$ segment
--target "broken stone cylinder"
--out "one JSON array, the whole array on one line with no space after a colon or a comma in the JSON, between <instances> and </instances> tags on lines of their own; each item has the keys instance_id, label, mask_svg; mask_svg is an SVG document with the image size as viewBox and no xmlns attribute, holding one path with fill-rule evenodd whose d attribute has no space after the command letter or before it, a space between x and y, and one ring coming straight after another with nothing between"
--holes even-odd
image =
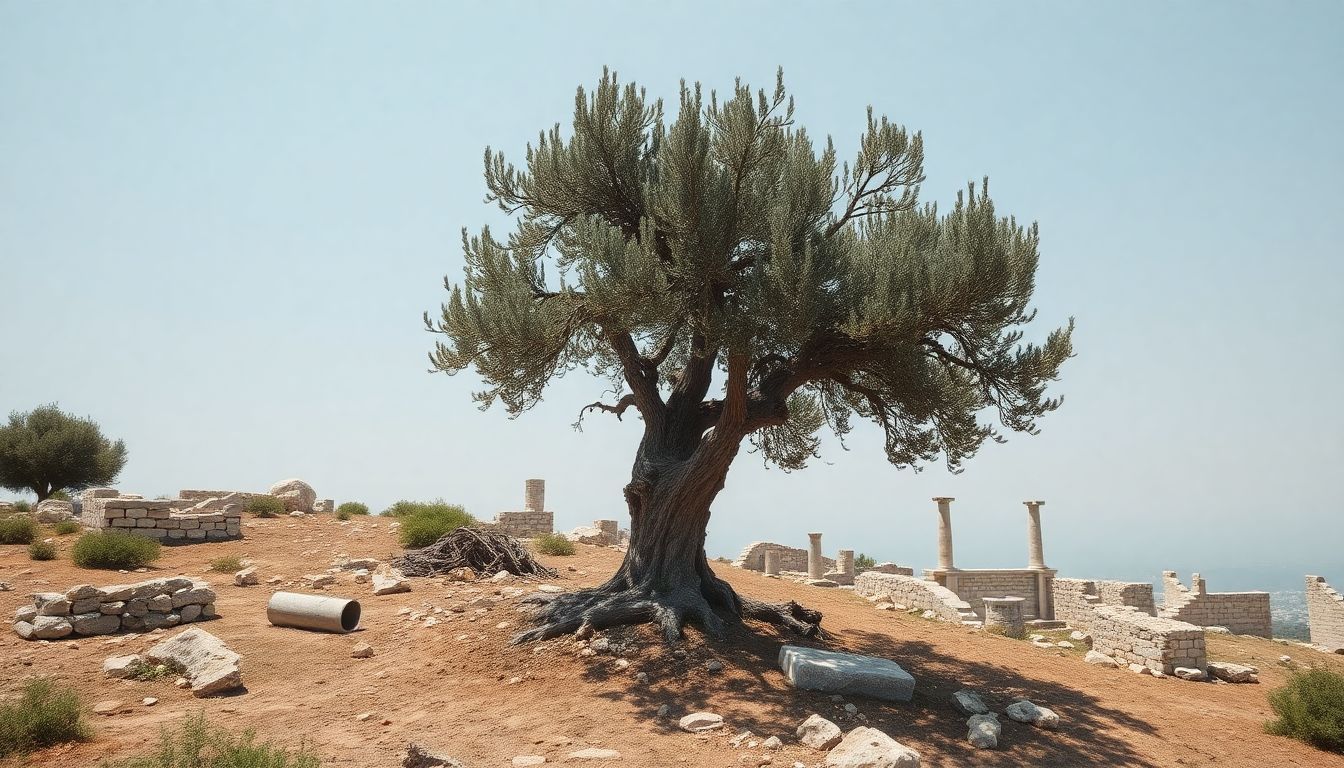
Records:
<instances>
[{"instance_id":1,"label":"broken stone cylinder","mask_svg":"<svg viewBox=\"0 0 1344 768\"><path fill-rule=\"evenodd\" d=\"M336 597L286 592L276 592L271 597L267 607L267 618L272 625L339 633L348 633L357 628L361 614L360 604L355 600Z\"/></svg>"},{"instance_id":2,"label":"broken stone cylinder","mask_svg":"<svg viewBox=\"0 0 1344 768\"><path fill-rule=\"evenodd\" d=\"M984 619L983 626L985 631L1019 639L1025 637L1025 624L1023 616L1023 606L1025 599L1021 597L1002 597L998 598L987 597L983 599L984 611Z\"/></svg>"}]
</instances>

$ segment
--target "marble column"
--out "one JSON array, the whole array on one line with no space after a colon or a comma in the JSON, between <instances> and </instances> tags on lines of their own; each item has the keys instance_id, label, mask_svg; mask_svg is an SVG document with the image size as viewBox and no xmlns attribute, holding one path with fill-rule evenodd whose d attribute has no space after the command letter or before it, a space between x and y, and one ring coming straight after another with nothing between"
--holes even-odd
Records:
<instances>
[{"instance_id":1,"label":"marble column","mask_svg":"<svg viewBox=\"0 0 1344 768\"><path fill-rule=\"evenodd\" d=\"M838 553L836 570L842 574L852 583L855 574L854 561L854 550L839 550Z\"/></svg>"},{"instance_id":2,"label":"marble column","mask_svg":"<svg viewBox=\"0 0 1344 768\"><path fill-rule=\"evenodd\" d=\"M821 539L822 533L809 533L808 570L808 575L810 579L823 579L826 571L822 554Z\"/></svg>"},{"instance_id":3,"label":"marble column","mask_svg":"<svg viewBox=\"0 0 1344 768\"><path fill-rule=\"evenodd\" d=\"M950 503L956 499L952 497L934 497L933 500L937 503L939 515L938 540L938 569L942 571L954 570L953 547L950 517Z\"/></svg>"},{"instance_id":4,"label":"marble column","mask_svg":"<svg viewBox=\"0 0 1344 768\"><path fill-rule=\"evenodd\" d=\"M1044 505L1044 501L1037 500L1023 502L1028 510L1028 569L1041 570L1046 568L1043 557L1042 534L1040 520L1040 507Z\"/></svg>"},{"instance_id":5,"label":"marble column","mask_svg":"<svg viewBox=\"0 0 1344 768\"><path fill-rule=\"evenodd\" d=\"M780 552L777 550L766 550L764 554L764 575L778 575L779 571L779 566Z\"/></svg>"}]
</instances>

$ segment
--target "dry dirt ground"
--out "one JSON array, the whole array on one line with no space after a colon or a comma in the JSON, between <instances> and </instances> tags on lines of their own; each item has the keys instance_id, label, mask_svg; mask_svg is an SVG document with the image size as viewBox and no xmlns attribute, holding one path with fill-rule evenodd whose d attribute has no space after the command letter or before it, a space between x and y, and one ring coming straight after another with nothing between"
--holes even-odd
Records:
<instances>
[{"instance_id":1,"label":"dry dirt ground","mask_svg":"<svg viewBox=\"0 0 1344 768\"><path fill-rule=\"evenodd\" d=\"M180 574L210 580L217 590L219 619L199 625L243 655L246 693L197 700L168 682L111 681L99 673L104 657L143 650L157 638L31 642L0 631L0 696L11 696L31 675L51 676L78 689L88 705L111 698L127 702L129 711L108 717L91 715L96 737L89 743L57 747L27 758L29 765L78 767L145 751L160 729L189 712L204 710L212 722L292 745L305 738L330 765L375 768L399 765L399 752L412 740L456 757L472 768L508 766L515 755L538 754L562 763L568 753L591 745L620 751L622 766L757 766L764 751L731 747L728 740L741 730L784 739L771 765L820 765L823 755L795 744L795 725L815 711L848 729L858 723L827 695L791 690L776 666L778 647L790 638L755 624L719 645L707 645L693 630L678 652L663 645L648 627L609 635L620 654L581 657L572 638L523 647L507 643L525 617L491 585L449 585L438 579L412 579L413 592L379 597L344 573L326 593L357 597L363 605L362 630L346 636L271 627L264 616L269 593L327 568L337 553L386 558L398 549L387 521L373 518L341 524L329 517L254 521L241 541L168 548L147 575L78 570L67 559L73 536L61 537L57 562L32 562L21 546L0 546L0 581L12 582L13 591L0 592L0 608L8 617L32 592ZM1259 639L1210 636L1210 658L1253 664L1261 669L1259 685L1217 685L1158 679L1086 665L1078 655L882 610L847 591L803 587L720 565L715 570L745 594L770 599L795 598L824 612L829 647L895 659L917 678L916 697L908 705L853 699L867 722L922 753L924 766L1344 766L1344 758L1261 732L1271 713L1265 696L1290 673L1278 656L1289 653L1295 665L1327 665L1344 671L1344 658ZM1051 707L1063 718L1059 732L1040 731L1005 719L999 750L977 752L966 741L966 727L947 701L962 686L978 689L998 711L1017 695ZM543 558L562 573L553 583L567 589L598 583L619 564L619 551L582 546L577 557ZM228 575L207 572L210 560L228 555L250 558L258 564L263 586L235 587ZM700 709L722 714L727 727L704 737L680 732L675 719ZM375 657L352 660L349 649L361 641L373 645ZM403 608L435 617L436 625L408 618ZM723 672L706 671L709 659L722 661ZM139 705L146 695L160 699L155 707ZM663 703L672 711L668 719L655 716ZM633 679L640 670L649 674L647 686Z\"/></svg>"}]
</instances>

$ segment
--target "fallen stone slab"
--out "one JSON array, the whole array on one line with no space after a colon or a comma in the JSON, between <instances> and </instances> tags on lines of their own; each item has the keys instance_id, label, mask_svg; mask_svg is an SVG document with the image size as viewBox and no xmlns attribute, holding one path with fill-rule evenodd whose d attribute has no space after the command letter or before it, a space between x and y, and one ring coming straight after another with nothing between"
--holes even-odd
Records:
<instances>
[{"instance_id":1,"label":"fallen stone slab","mask_svg":"<svg viewBox=\"0 0 1344 768\"><path fill-rule=\"evenodd\" d=\"M978 749L991 749L996 748L1002 728L996 716L992 713L972 715L968 720L968 742Z\"/></svg>"},{"instance_id":2,"label":"fallen stone slab","mask_svg":"<svg viewBox=\"0 0 1344 768\"><path fill-rule=\"evenodd\" d=\"M1258 668L1227 662L1207 662L1208 673L1218 679L1231 683L1258 683Z\"/></svg>"},{"instance_id":3,"label":"fallen stone slab","mask_svg":"<svg viewBox=\"0 0 1344 768\"><path fill-rule=\"evenodd\" d=\"M920 756L918 752L896 741L877 729L866 727L858 727L845 736L843 740L827 754L824 764L826 768L919 768Z\"/></svg>"},{"instance_id":4,"label":"fallen stone slab","mask_svg":"<svg viewBox=\"0 0 1344 768\"><path fill-rule=\"evenodd\" d=\"M409 592L411 588L409 581L400 575L392 574L373 574L372 579L373 594L377 596Z\"/></svg>"},{"instance_id":5,"label":"fallen stone slab","mask_svg":"<svg viewBox=\"0 0 1344 768\"><path fill-rule=\"evenodd\" d=\"M150 648L144 655L148 661L181 670L190 683L193 696L205 697L242 687L241 668L241 656L230 649L217 637L198 628L190 628Z\"/></svg>"},{"instance_id":6,"label":"fallen stone slab","mask_svg":"<svg viewBox=\"0 0 1344 768\"><path fill-rule=\"evenodd\" d=\"M875 657L829 651L799 646L785 645L780 650L779 663L784 674L795 687L806 690L816 690L839 694L857 694L888 701L908 702L912 698L915 684L914 678L893 661Z\"/></svg>"},{"instance_id":7,"label":"fallen stone slab","mask_svg":"<svg viewBox=\"0 0 1344 768\"><path fill-rule=\"evenodd\" d=\"M1118 666L1116 660L1098 651L1093 650L1089 650L1084 657L1084 661L1090 664L1114 668Z\"/></svg>"},{"instance_id":8,"label":"fallen stone slab","mask_svg":"<svg viewBox=\"0 0 1344 768\"><path fill-rule=\"evenodd\" d=\"M567 759L572 760L621 760L621 753L612 749L596 748L587 748L567 754Z\"/></svg>"},{"instance_id":9,"label":"fallen stone slab","mask_svg":"<svg viewBox=\"0 0 1344 768\"><path fill-rule=\"evenodd\" d=\"M817 714L811 714L796 730L796 736L803 745L819 750L829 750L839 743L843 737L841 729L835 724Z\"/></svg>"},{"instance_id":10,"label":"fallen stone slab","mask_svg":"<svg viewBox=\"0 0 1344 768\"><path fill-rule=\"evenodd\" d=\"M123 679L134 677L144 664L142 658L137 654L131 654L110 657L105 660L102 668L105 675L112 678Z\"/></svg>"},{"instance_id":11,"label":"fallen stone slab","mask_svg":"<svg viewBox=\"0 0 1344 768\"><path fill-rule=\"evenodd\" d=\"M1208 681L1208 673L1196 668L1176 667L1173 672L1174 676L1182 680L1195 681Z\"/></svg>"},{"instance_id":12,"label":"fallen stone slab","mask_svg":"<svg viewBox=\"0 0 1344 768\"><path fill-rule=\"evenodd\" d=\"M963 715L968 716L988 714L990 711L988 707L977 693L968 689L964 689L953 694L952 699L953 706Z\"/></svg>"},{"instance_id":13,"label":"fallen stone slab","mask_svg":"<svg viewBox=\"0 0 1344 768\"><path fill-rule=\"evenodd\" d=\"M1028 700L1023 699L1010 704L1005 710L1006 715L1015 721L1046 729L1054 729L1058 727L1059 721L1058 715L1051 709L1039 706Z\"/></svg>"},{"instance_id":14,"label":"fallen stone slab","mask_svg":"<svg viewBox=\"0 0 1344 768\"><path fill-rule=\"evenodd\" d=\"M723 717L717 714L708 712L696 712L685 716L680 719L678 725L682 730L695 733L718 729L723 727Z\"/></svg>"}]
</instances>

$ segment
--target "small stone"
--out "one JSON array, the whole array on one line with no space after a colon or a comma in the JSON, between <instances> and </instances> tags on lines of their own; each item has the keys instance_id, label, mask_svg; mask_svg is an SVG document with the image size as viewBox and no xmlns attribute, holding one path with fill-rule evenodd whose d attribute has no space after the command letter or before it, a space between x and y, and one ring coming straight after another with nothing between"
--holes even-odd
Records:
<instances>
[{"instance_id":1,"label":"small stone","mask_svg":"<svg viewBox=\"0 0 1344 768\"><path fill-rule=\"evenodd\" d=\"M146 697L142 699L141 704L146 707L153 706L158 703L158 699L154 697Z\"/></svg>"},{"instance_id":2,"label":"small stone","mask_svg":"<svg viewBox=\"0 0 1344 768\"><path fill-rule=\"evenodd\" d=\"M1182 680L1195 681L1206 681L1209 677L1204 671L1194 668L1176 667L1174 670L1174 676Z\"/></svg>"},{"instance_id":3,"label":"small stone","mask_svg":"<svg viewBox=\"0 0 1344 768\"><path fill-rule=\"evenodd\" d=\"M567 754L567 759L574 760L617 760L621 759L621 753L615 750L598 748L587 748Z\"/></svg>"},{"instance_id":4,"label":"small stone","mask_svg":"<svg viewBox=\"0 0 1344 768\"><path fill-rule=\"evenodd\" d=\"M657 712L657 716L661 718L662 717L667 717L670 713L670 708L668 704L663 704L659 706Z\"/></svg>"},{"instance_id":5,"label":"small stone","mask_svg":"<svg viewBox=\"0 0 1344 768\"><path fill-rule=\"evenodd\" d=\"M964 689L953 694L952 701L954 708L963 715L968 716L988 714L990 710L981 697L975 691Z\"/></svg>"},{"instance_id":6,"label":"small stone","mask_svg":"<svg viewBox=\"0 0 1344 768\"><path fill-rule=\"evenodd\" d=\"M724 667L720 661L716 659L712 659L706 663L706 670L711 673L716 673L722 671Z\"/></svg>"},{"instance_id":7,"label":"small stone","mask_svg":"<svg viewBox=\"0 0 1344 768\"><path fill-rule=\"evenodd\" d=\"M858 708L855 704L851 703L847 703L844 705L844 709L847 714L854 715L858 713Z\"/></svg>"},{"instance_id":8,"label":"small stone","mask_svg":"<svg viewBox=\"0 0 1344 768\"><path fill-rule=\"evenodd\" d=\"M110 716L123 710L124 706L123 702L119 700L105 700L99 702L94 705L92 711L97 714Z\"/></svg>"},{"instance_id":9,"label":"small stone","mask_svg":"<svg viewBox=\"0 0 1344 768\"><path fill-rule=\"evenodd\" d=\"M1286 664L1290 663L1292 660L1289 655L1282 655L1278 658L1280 662Z\"/></svg>"},{"instance_id":10,"label":"small stone","mask_svg":"<svg viewBox=\"0 0 1344 768\"><path fill-rule=\"evenodd\" d=\"M1112 667L1113 668L1119 665L1113 658L1095 650L1089 650L1083 658L1086 663L1102 666Z\"/></svg>"},{"instance_id":11,"label":"small stone","mask_svg":"<svg viewBox=\"0 0 1344 768\"><path fill-rule=\"evenodd\" d=\"M1047 729L1053 729L1057 727L1059 722L1058 716L1050 709L1038 706L1028 700L1022 699L1011 704L1004 710L1008 717L1016 721Z\"/></svg>"},{"instance_id":12,"label":"small stone","mask_svg":"<svg viewBox=\"0 0 1344 768\"><path fill-rule=\"evenodd\" d=\"M819 750L828 750L832 748L842 740L843 734L838 726L817 714L812 714L796 728L796 735L799 741L806 746Z\"/></svg>"},{"instance_id":13,"label":"small stone","mask_svg":"<svg viewBox=\"0 0 1344 768\"><path fill-rule=\"evenodd\" d=\"M628 668L630 664L628 660L621 658L623 659L617 659L614 664L614 668L619 671L624 670Z\"/></svg>"},{"instance_id":14,"label":"small stone","mask_svg":"<svg viewBox=\"0 0 1344 768\"><path fill-rule=\"evenodd\" d=\"M995 715L986 713L987 714L974 714L968 718L968 742L978 749L989 749L996 748L1001 731L1001 727Z\"/></svg>"},{"instance_id":15,"label":"small stone","mask_svg":"<svg viewBox=\"0 0 1344 768\"><path fill-rule=\"evenodd\" d=\"M545 593L559 593L565 591L561 587L549 584L542 584L537 587L538 591Z\"/></svg>"},{"instance_id":16,"label":"small stone","mask_svg":"<svg viewBox=\"0 0 1344 768\"><path fill-rule=\"evenodd\" d=\"M375 653L373 647L365 642L360 642L351 650L351 657L359 659L374 657Z\"/></svg>"},{"instance_id":17,"label":"small stone","mask_svg":"<svg viewBox=\"0 0 1344 768\"><path fill-rule=\"evenodd\" d=\"M358 721L363 722L369 720L372 716L372 712L364 712L356 715L355 718Z\"/></svg>"},{"instance_id":18,"label":"small stone","mask_svg":"<svg viewBox=\"0 0 1344 768\"><path fill-rule=\"evenodd\" d=\"M174 682L175 687L180 689L184 689L190 687L190 682L187 678L183 677L178 677Z\"/></svg>"},{"instance_id":19,"label":"small stone","mask_svg":"<svg viewBox=\"0 0 1344 768\"><path fill-rule=\"evenodd\" d=\"M896 741L879 730L867 727L857 727L827 754L825 765L829 768L919 768L920 756L918 752Z\"/></svg>"},{"instance_id":20,"label":"small stone","mask_svg":"<svg viewBox=\"0 0 1344 768\"><path fill-rule=\"evenodd\" d=\"M234 574L234 584L237 586L249 586L259 584L260 580L257 574L257 568L253 566L242 569Z\"/></svg>"},{"instance_id":21,"label":"small stone","mask_svg":"<svg viewBox=\"0 0 1344 768\"><path fill-rule=\"evenodd\" d=\"M695 733L713 730L723 727L723 718L719 715L708 712L697 712L686 715L679 720L678 726L683 730Z\"/></svg>"},{"instance_id":22,"label":"small stone","mask_svg":"<svg viewBox=\"0 0 1344 768\"><path fill-rule=\"evenodd\" d=\"M1073 643L1069 641L1059 641L1056 645L1061 648L1071 649L1075 647Z\"/></svg>"},{"instance_id":23,"label":"small stone","mask_svg":"<svg viewBox=\"0 0 1344 768\"><path fill-rule=\"evenodd\" d=\"M761 746L767 749L774 750L782 747L782 741L776 736L771 736L762 742Z\"/></svg>"},{"instance_id":24,"label":"small stone","mask_svg":"<svg viewBox=\"0 0 1344 768\"><path fill-rule=\"evenodd\" d=\"M391 573L387 574L376 574L372 575L373 594L377 596L407 592L411 592L411 586L408 580L399 574Z\"/></svg>"},{"instance_id":25,"label":"small stone","mask_svg":"<svg viewBox=\"0 0 1344 768\"><path fill-rule=\"evenodd\" d=\"M1208 662L1207 667L1209 674L1228 683L1258 683L1258 668L1226 662Z\"/></svg>"}]
</instances>

